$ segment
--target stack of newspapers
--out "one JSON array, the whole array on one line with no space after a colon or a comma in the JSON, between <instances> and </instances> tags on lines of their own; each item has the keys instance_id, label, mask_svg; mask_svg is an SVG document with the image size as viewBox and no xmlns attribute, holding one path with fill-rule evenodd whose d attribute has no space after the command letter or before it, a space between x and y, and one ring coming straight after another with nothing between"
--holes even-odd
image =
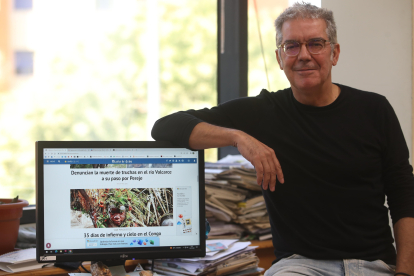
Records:
<instances>
[{"instance_id":1,"label":"stack of newspapers","mask_svg":"<svg viewBox=\"0 0 414 276\"><path fill-rule=\"evenodd\" d=\"M264 269L259 267L258 266L259 260L255 253L255 247L250 246L250 242L240 242L234 239L232 240L222 240L206 241L206 257L200 258L178 259L167 259L155 260L154 265L154 270L160 275L175 275L214 276L218 275L245 276L250 276L261 275ZM150 264L153 260L149 260Z\"/></svg>"},{"instance_id":2,"label":"stack of newspapers","mask_svg":"<svg viewBox=\"0 0 414 276\"><path fill-rule=\"evenodd\" d=\"M256 181L256 173L251 164L241 156L237 156L229 156L215 163L206 163L205 175L206 205L206 216L211 226L211 231L208 237L210 239L235 238L240 238L247 235L252 239L256 239L263 240L271 238L269 220L261 188Z\"/></svg>"}]
</instances>

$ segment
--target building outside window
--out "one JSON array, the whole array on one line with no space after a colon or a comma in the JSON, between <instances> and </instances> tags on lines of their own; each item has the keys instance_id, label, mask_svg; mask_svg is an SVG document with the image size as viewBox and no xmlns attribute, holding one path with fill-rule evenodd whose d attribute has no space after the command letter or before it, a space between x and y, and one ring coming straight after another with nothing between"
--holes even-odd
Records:
<instances>
[{"instance_id":1,"label":"building outside window","mask_svg":"<svg viewBox=\"0 0 414 276\"><path fill-rule=\"evenodd\" d=\"M30 51L15 51L14 56L14 60L15 66L14 71L16 75L32 75L33 73L33 67L34 63L33 59L34 53Z\"/></svg>"}]
</instances>

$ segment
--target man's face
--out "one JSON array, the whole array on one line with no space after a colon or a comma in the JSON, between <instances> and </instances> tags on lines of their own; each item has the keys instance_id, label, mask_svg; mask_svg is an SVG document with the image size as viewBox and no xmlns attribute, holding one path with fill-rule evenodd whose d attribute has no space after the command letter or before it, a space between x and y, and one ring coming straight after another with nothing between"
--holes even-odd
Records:
<instances>
[{"instance_id":1,"label":"man's face","mask_svg":"<svg viewBox=\"0 0 414 276\"><path fill-rule=\"evenodd\" d=\"M297 91L309 91L320 90L328 85L331 85L331 67L337 63L339 55L339 44L335 45L333 54L331 54L331 45L327 42L325 47L321 53L317 54L310 54L305 45L306 44L302 44L298 56L287 56L282 49L279 56L279 50L276 50L276 56L280 67L285 73L293 89ZM315 38L321 38L328 41L328 37L326 33L326 22L322 19L293 19L285 22L282 27L283 43L288 40L294 40L303 43Z\"/></svg>"}]
</instances>

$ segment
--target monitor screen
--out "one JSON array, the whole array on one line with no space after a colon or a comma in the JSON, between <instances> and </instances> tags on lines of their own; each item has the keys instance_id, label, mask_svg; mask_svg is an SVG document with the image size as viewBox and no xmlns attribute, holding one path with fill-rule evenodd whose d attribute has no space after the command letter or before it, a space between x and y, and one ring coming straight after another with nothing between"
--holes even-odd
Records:
<instances>
[{"instance_id":1,"label":"monitor screen","mask_svg":"<svg viewBox=\"0 0 414 276\"><path fill-rule=\"evenodd\" d=\"M37 261L42 262L116 260L121 259L146 259L196 257L205 255L204 161L204 152L175 147L167 142L107 142L41 141L36 143L37 249Z\"/></svg>"}]
</instances>

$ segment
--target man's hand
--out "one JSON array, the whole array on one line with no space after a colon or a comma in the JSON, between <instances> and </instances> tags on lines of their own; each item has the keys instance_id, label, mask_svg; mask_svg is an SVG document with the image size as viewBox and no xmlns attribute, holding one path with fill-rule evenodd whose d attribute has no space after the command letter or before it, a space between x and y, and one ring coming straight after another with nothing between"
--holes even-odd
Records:
<instances>
[{"instance_id":1,"label":"man's hand","mask_svg":"<svg viewBox=\"0 0 414 276\"><path fill-rule=\"evenodd\" d=\"M414 227L414 218L410 217L400 218L395 224L394 227L394 232L396 244L397 253L396 272L401 272L406 273L410 275L414 275L414 265L413 261L414 257L414 239L413 235Z\"/></svg>"},{"instance_id":2,"label":"man's hand","mask_svg":"<svg viewBox=\"0 0 414 276\"><path fill-rule=\"evenodd\" d=\"M278 179L280 183L284 183L283 173L279 162L272 148L267 146L251 136L242 131L216 126L204 122L198 124L193 130L190 136L189 143L190 147L194 149L203 149L228 146L236 146L242 156L252 163L256 170L258 185L262 185L264 190L270 189L271 191L275 191L276 179Z\"/></svg>"},{"instance_id":3,"label":"man's hand","mask_svg":"<svg viewBox=\"0 0 414 276\"><path fill-rule=\"evenodd\" d=\"M262 185L264 190L270 189L270 191L275 191L276 179L278 179L280 183L284 183L284 179L282 169L280 164L274 152L274 150L251 136L241 131L237 136L234 146L237 147L242 156L252 163L256 170L257 180L258 185Z\"/></svg>"}]
</instances>

